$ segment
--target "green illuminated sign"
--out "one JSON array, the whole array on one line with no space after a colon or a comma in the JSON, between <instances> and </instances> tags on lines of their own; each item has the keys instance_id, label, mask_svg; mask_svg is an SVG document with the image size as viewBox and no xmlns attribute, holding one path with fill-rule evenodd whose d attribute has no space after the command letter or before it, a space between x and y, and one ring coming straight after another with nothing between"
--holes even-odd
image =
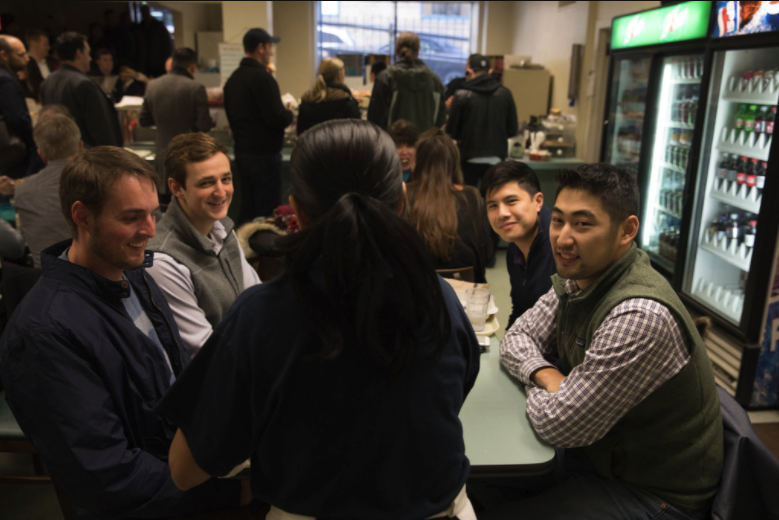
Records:
<instances>
[{"instance_id":1,"label":"green illuminated sign","mask_svg":"<svg viewBox=\"0 0 779 520\"><path fill-rule=\"evenodd\" d=\"M618 49L689 40L707 36L712 2L706 1L691 1L675 5L616 18L613 23L612 30L611 49Z\"/></svg>"}]
</instances>

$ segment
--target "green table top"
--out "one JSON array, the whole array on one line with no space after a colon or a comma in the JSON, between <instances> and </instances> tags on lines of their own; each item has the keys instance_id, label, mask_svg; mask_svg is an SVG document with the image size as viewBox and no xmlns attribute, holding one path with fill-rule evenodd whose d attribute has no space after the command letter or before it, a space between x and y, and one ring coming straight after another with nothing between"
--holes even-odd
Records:
<instances>
[{"instance_id":1,"label":"green table top","mask_svg":"<svg viewBox=\"0 0 779 520\"><path fill-rule=\"evenodd\" d=\"M463 425L466 453L470 461L472 476L505 475L535 475L551 472L555 462L555 450L538 437L526 416L526 395L522 385L500 366L498 341L494 334L491 338L491 345L487 352L481 354L481 366L475 385L464 403L459 416Z\"/></svg>"}]
</instances>

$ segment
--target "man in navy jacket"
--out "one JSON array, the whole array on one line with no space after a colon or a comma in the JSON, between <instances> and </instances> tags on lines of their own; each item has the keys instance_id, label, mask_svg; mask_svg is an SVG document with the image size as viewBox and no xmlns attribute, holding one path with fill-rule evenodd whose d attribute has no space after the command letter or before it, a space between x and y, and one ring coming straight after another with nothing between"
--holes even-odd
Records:
<instances>
[{"instance_id":1,"label":"man in navy jacket","mask_svg":"<svg viewBox=\"0 0 779 520\"><path fill-rule=\"evenodd\" d=\"M17 308L0 340L0 373L9 405L24 432L41 455L51 475L72 500L77 519L174 517L196 512L233 507L250 502L248 482L211 480L191 492L180 492L171 479L166 457L176 429L152 411L190 360L183 347L171 311L152 277L143 270L153 262L153 255L145 251L146 242L155 235L155 212L158 207L156 174L140 157L115 147L100 147L78 154L62 172L60 195L63 212L74 238L51 247L42 253L43 276Z\"/></svg>"},{"instance_id":2,"label":"man in navy jacket","mask_svg":"<svg viewBox=\"0 0 779 520\"><path fill-rule=\"evenodd\" d=\"M0 168L0 173L15 179L24 176L27 172L31 160L37 149L34 142L32 124L25 99L24 94L17 76L17 72L26 68L29 59L24 44L17 38L7 35L0 35L0 115L12 137L18 138L26 146L26 154L17 160ZM6 162L0 156L0 164Z\"/></svg>"},{"instance_id":3,"label":"man in navy jacket","mask_svg":"<svg viewBox=\"0 0 779 520\"><path fill-rule=\"evenodd\" d=\"M551 221L551 213L544 205L543 194L536 174L527 164L510 160L506 160L491 167L485 174L482 183L482 190L485 195L488 217L493 230L505 241L509 243L506 260L511 286L512 310L506 330L526 311L535 305L538 299L549 291L552 285L551 276L556 273L556 267L549 240L549 229Z\"/></svg>"}]
</instances>

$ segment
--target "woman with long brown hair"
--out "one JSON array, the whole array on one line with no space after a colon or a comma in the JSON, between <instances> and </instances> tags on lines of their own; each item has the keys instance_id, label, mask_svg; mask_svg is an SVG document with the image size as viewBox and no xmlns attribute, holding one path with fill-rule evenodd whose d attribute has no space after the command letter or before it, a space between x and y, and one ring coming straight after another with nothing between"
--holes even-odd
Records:
<instances>
[{"instance_id":1,"label":"woman with long brown hair","mask_svg":"<svg viewBox=\"0 0 779 520\"><path fill-rule=\"evenodd\" d=\"M434 258L436 269L449 269L474 266L475 282L485 283L485 269L492 251L492 247L485 207L480 194L475 188L463 185L459 154L455 143L439 129L431 129L424 133L417 144L415 169L407 186L408 218L423 238Z\"/></svg>"},{"instance_id":2,"label":"woman with long brown hair","mask_svg":"<svg viewBox=\"0 0 779 520\"><path fill-rule=\"evenodd\" d=\"M319 63L318 74L314 88L304 93L302 97L298 115L297 130L298 136L316 124L335 119L343 119L348 118L361 119L359 106L356 100L352 97L351 90L343 84L345 77L344 62L336 58L325 58Z\"/></svg>"}]
</instances>

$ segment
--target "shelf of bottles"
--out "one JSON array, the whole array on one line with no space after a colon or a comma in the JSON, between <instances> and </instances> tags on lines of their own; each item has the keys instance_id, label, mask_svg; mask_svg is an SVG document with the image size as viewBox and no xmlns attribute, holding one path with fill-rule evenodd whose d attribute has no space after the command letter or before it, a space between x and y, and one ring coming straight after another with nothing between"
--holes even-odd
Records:
<instances>
[{"instance_id":1,"label":"shelf of bottles","mask_svg":"<svg viewBox=\"0 0 779 520\"><path fill-rule=\"evenodd\" d=\"M645 112L647 86L650 60L647 58L619 60L615 76L615 95L612 101L610 118L612 127L611 134L612 141L607 162L628 170L637 174L640 155Z\"/></svg>"},{"instance_id":2,"label":"shelf of bottles","mask_svg":"<svg viewBox=\"0 0 779 520\"><path fill-rule=\"evenodd\" d=\"M762 204L769 152L773 136L779 92L779 79L773 71L743 70L745 58L747 66L756 64L755 56L734 51L723 62L724 66L715 122L710 132L714 147L709 163L705 210L697 245L701 253L691 282L693 294L736 323L740 321L743 310L744 291L749 273L758 226L757 216Z\"/></svg>"},{"instance_id":3,"label":"shelf of bottles","mask_svg":"<svg viewBox=\"0 0 779 520\"><path fill-rule=\"evenodd\" d=\"M644 248L651 253L653 260L667 271L672 273L679 245L684 190L690 158L690 150L699 104L699 93L704 61L702 55L667 58L663 67L663 82L661 89L658 120L649 191L651 213L647 216L651 223L644 240Z\"/></svg>"}]
</instances>

